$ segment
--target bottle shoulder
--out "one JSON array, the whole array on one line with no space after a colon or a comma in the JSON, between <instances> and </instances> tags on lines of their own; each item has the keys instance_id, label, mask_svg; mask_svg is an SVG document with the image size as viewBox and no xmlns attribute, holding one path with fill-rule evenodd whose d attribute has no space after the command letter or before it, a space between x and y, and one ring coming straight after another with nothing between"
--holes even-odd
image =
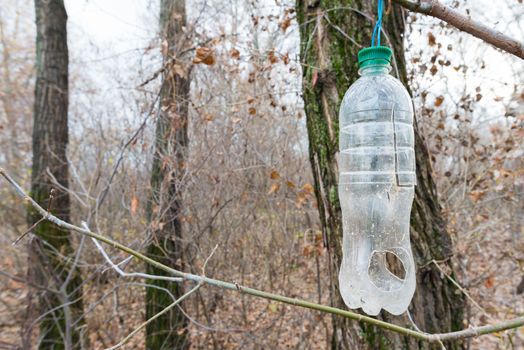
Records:
<instances>
[{"instance_id":1,"label":"bottle shoulder","mask_svg":"<svg viewBox=\"0 0 524 350\"><path fill-rule=\"evenodd\" d=\"M343 99L341 107L341 112L349 113L356 111L371 109L389 109L394 108L399 111L405 111L413 114L411 98L407 90L399 80L390 75L376 75L374 76L363 76L353 83L347 91Z\"/></svg>"}]
</instances>

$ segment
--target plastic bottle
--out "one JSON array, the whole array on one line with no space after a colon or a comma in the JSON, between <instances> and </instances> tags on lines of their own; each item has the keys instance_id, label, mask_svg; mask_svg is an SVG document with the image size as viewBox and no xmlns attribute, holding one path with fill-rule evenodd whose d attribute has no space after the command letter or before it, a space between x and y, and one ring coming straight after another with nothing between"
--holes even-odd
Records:
<instances>
[{"instance_id":1,"label":"plastic bottle","mask_svg":"<svg viewBox=\"0 0 524 350\"><path fill-rule=\"evenodd\" d=\"M343 258L339 274L340 289L343 299L349 308L362 308L367 314L377 315L382 308L393 314L398 315L406 311L414 294L416 283L414 262L410 245L410 215L416 181L414 145L413 112L410 96L400 81L389 75L392 51L387 47L377 46L364 49L359 52L360 78L347 90L341 106L339 118L340 127L339 140L340 147L339 162L339 198L342 210L343 226ZM392 258L400 262L406 275L398 276L389 270L386 262Z\"/></svg>"}]
</instances>

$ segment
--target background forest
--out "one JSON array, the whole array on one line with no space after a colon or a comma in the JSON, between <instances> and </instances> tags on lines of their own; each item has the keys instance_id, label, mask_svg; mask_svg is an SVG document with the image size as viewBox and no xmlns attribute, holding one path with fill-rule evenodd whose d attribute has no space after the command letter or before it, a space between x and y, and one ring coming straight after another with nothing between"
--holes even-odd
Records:
<instances>
[{"instance_id":1,"label":"background forest","mask_svg":"<svg viewBox=\"0 0 524 350\"><path fill-rule=\"evenodd\" d=\"M376 10L374 2L347 1L237 0L66 0L69 92L64 113L67 153L55 165L65 168L66 183L52 168L42 166L45 181L60 194L51 212L69 197L70 222L90 229L181 270L263 290L328 305L340 303L333 277L336 262L336 205L321 201L331 177L321 160L325 151L331 167L337 145L322 139L312 105L326 97L337 109L339 96L355 79L356 51L368 45ZM424 249L416 244L419 288L412 306L413 320L382 314L381 319L432 333L445 332L507 320L524 314L524 61L436 19L404 10L390 2L384 25L386 42L396 50L392 74L408 84L413 96L422 151L416 150L427 166L416 165L427 177L418 189L431 199L412 213L412 236L427 243ZM65 348L103 349L116 345L143 322L173 302L168 293L178 297L195 285L121 276L109 265L91 239L72 233L69 245L36 247L37 235L26 233L34 215L4 180L0 184L0 349ZM370 327L348 325L330 315L206 285L124 344L124 349L346 349L340 330L361 338L353 348L389 349L441 347L387 335ZM41 61L37 58L35 13L42 2L2 0L0 11L0 166L26 190L34 192L34 129L34 114L40 100L34 98ZM56 313L44 311L41 300L56 281L38 274L41 255L33 249L41 249L59 264L72 263L70 278L78 286L83 306L76 322L64 326L75 344L46 343L59 327L49 326L47 335L41 325ZM524 5L521 0L442 1L443 3L522 42L524 38ZM449 349L524 349L524 328L443 344ZM126 272L164 273L106 245L106 254ZM325 49L331 56L331 74L327 75L317 54ZM431 216L418 232L415 220L423 211ZM57 155L45 148L40 148L51 163ZM325 28L329 40L320 40L319 28ZM437 239L425 238L431 231Z\"/></svg>"}]
</instances>

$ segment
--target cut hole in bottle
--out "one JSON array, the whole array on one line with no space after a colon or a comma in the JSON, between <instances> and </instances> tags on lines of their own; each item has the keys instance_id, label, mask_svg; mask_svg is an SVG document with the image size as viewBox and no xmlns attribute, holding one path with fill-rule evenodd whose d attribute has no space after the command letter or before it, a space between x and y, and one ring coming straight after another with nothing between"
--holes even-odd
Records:
<instances>
[{"instance_id":1,"label":"cut hole in bottle","mask_svg":"<svg viewBox=\"0 0 524 350\"><path fill-rule=\"evenodd\" d=\"M369 260L368 275L372 283L378 288L384 291L393 291L400 288L404 282L406 275L406 271L404 265L399 257L394 253L390 251L381 251L375 250Z\"/></svg>"}]
</instances>

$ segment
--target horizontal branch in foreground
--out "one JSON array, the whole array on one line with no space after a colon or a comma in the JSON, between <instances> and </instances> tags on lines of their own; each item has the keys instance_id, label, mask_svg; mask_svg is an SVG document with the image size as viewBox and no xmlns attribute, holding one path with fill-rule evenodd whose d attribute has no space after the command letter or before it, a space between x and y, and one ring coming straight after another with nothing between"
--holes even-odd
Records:
<instances>
[{"instance_id":1,"label":"horizontal branch in foreground","mask_svg":"<svg viewBox=\"0 0 524 350\"><path fill-rule=\"evenodd\" d=\"M19 196L26 201L40 213L43 218L61 227L95 239L127 253L142 261L147 263L183 279L211 285L224 289L232 290L266 299L306 308L326 313L337 315L358 321L372 324L378 327L422 340L432 342L437 342L467 338L492 333L524 326L524 316L519 317L493 325L471 328L455 332L436 334L431 334L420 332L376 319L353 312L289 297L263 291L243 286L236 283L232 283L192 274L179 271L152 259L139 252L106 237L66 222L49 213L31 198L26 193L1 167L0 173L14 188Z\"/></svg>"},{"instance_id":2,"label":"horizontal branch in foreground","mask_svg":"<svg viewBox=\"0 0 524 350\"><path fill-rule=\"evenodd\" d=\"M490 44L495 47L514 55L524 60L524 43L510 37L499 31L493 29L480 22L476 21L445 5L436 0L394 0L394 2L411 11L431 16L439 19Z\"/></svg>"}]
</instances>

